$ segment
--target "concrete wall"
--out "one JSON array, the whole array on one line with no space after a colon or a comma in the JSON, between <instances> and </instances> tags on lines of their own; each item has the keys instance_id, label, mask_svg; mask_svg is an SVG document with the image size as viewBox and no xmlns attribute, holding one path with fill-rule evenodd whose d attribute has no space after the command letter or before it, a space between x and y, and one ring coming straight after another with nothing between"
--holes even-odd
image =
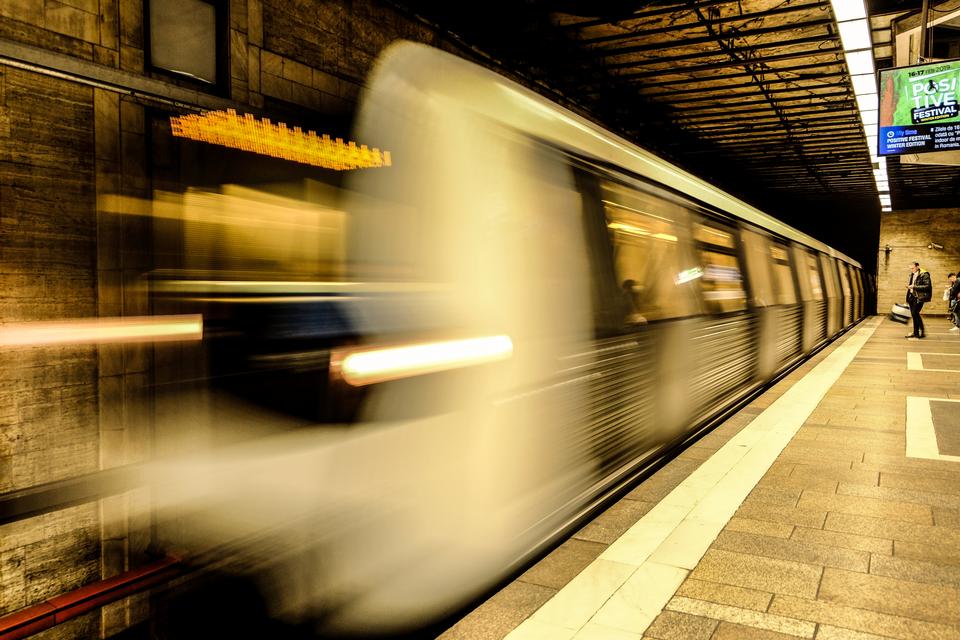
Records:
<instances>
[{"instance_id":1,"label":"concrete wall","mask_svg":"<svg viewBox=\"0 0 960 640\"><path fill-rule=\"evenodd\" d=\"M878 260L878 313L887 313L894 302L904 302L906 284L909 278L909 266L914 260L930 272L933 285L933 300L924 307L923 315L946 314L946 304L941 299L944 286L948 284L947 273L960 271L960 208L899 211L881 214L880 241ZM942 245L943 249L927 248L930 243Z\"/></svg>"},{"instance_id":2,"label":"concrete wall","mask_svg":"<svg viewBox=\"0 0 960 640\"><path fill-rule=\"evenodd\" d=\"M97 314L96 219L94 208L94 146L92 88L11 68L0 68L0 317L4 322L54 319ZM92 347L0 349L0 491L8 491L95 471L99 464L97 374L97 350ZM100 577L98 505L89 504L0 528L0 613L6 613ZM89 615L59 632L80 637L96 631L96 621Z\"/></svg>"}]
</instances>

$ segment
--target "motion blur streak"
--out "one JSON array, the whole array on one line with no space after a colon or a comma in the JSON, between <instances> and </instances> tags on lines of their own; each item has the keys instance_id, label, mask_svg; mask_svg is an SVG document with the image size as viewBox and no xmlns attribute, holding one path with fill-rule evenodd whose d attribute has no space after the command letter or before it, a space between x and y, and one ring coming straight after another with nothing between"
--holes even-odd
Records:
<instances>
[{"instance_id":1,"label":"motion blur streak","mask_svg":"<svg viewBox=\"0 0 960 640\"><path fill-rule=\"evenodd\" d=\"M201 315L179 315L175 316L150 316L119 318L98 318L43 322L33 322L9 324L0 327L0 346L67 344L133 342L166 341L196 341L202 339L203 324Z\"/></svg>"},{"instance_id":2,"label":"motion blur streak","mask_svg":"<svg viewBox=\"0 0 960 640\"><path fill-rule=\"evenodd\" d=\"M346 355L341 365L341 375L348 384L358 386L440 371L492 362L509 358L513 350L512 342L506 335L438 342L356 352Z\"/></svg>"}]
</instances>

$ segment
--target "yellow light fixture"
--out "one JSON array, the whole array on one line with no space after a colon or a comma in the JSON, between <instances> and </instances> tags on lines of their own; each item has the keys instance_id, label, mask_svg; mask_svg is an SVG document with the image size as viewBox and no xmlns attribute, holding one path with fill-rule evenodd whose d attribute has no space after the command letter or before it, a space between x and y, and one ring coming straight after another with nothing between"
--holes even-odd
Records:
<instances>
[{"instance_id":1,"label":"yellow light fixture","mask_svg":"<svg viewBox=\"0 0 960 640\"><path fill-rule=\"evenodd\" d=\"M174 136L185 138L334 170L343 170L392 166L391 153L351 142L345 142L340 138L330 138L328 134L319 135L314 131L305 132L299 127L288 128L284 123L271 123L269 119L257 119L251 114L238 115L235 110L229 109L225 111L213 111L198 115L193 114L171 117L171 128Z\"/></svg>"}]
</instances>

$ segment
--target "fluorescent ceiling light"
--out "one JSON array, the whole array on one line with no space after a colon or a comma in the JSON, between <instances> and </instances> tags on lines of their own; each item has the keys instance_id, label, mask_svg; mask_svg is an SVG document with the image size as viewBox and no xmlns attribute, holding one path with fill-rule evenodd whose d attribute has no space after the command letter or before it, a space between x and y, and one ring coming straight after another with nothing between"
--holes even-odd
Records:
<instances>
[{"instance_id":1,"label":"fluorescent ceiling light","mask_svg":"<svg viewBox=\"0 0 960 640\"><path fill-rule=\"evenodd\" d=\"M857 19L861 19L867 17L863 0L832 0L831 2L835 17L838 22Z\"/></svg>"},{"instance_id":2,"label":"fluorescent ceiling light","mask_svg":"<svg viewBox=\"0 0 960 640\"><path fill-rule=\"evenodd\" d=\"M866 74L874 74L875 70L872 50L867 49L859 51L849 51L845 53L848 70L851 75Z\"/></svg>"},{"instance_id":3,"label":"fluorescent ceiling light","mask_svg":"<svg viewBox=\"0 0 960 640\"><path fill-rule=\"evenodd\" d=\"M868 21L864 18L847 22L840 22L838 26L844 51L852 51L872 48Z\"/></svg>"},{"instance_id":4,"label":"fluorescent ceiling light","mask_svg":"<svg viewBox=\"0 0 960 640\"><path fill-rule=\"evenodd\" d=\"M856 95L866 94L876 94L877 92L875 76L872 74L863 74L859 75L852 75L851 79Z\"/></svg>"},{"instance_id":5,"label":"fluorescent ceiling light","mask_svg":"<svg viewBox=\"0 0 960 640\"><path fill-rule=\"evenodd\" d=\"M878 110L869 110L867 111L861 111L860 114L861 120L864 125L876 125L878 122Z\"/></svg>"},{"instance_id":6,"label":"fluorescent ceiling light","mask_svg":"<svg viewBox=\"0 0 960 640\"><path fill-rule=\"evenodd\" d=\"M879 105L878 96L875 94L858 94L856 97L858 107L861 111L872 110L877 110Z\"/></svg>"}]
</instances>

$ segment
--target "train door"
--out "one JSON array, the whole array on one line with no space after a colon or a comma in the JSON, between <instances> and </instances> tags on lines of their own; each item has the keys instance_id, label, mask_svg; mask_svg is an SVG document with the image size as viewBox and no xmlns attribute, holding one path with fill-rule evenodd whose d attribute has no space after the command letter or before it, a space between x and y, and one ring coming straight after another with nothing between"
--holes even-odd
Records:
<instances>
[{"instance_id":1,"label":"train door","mask_svg":"<svg viewBox=\"0 0 960 640\"><path fill-rule=\"evenodd\" d=\"M598 474L607 482L682 432L688 422L686 374L690 367L686 349L693 317L699 313L696 279L696 264L689 249L686 208L651 187L582 171L578 176L586 208L593 254L597 329L592 353L581 368L576 357L569 363L587 383L591 417L583 427L581 447L593 453Z\"/></svg>"},{"instance_id":2,"label":"train door","mask_svg":"<svg viewBox=\"0 0 960 640\"><path fill-rule=\"evenodd\" d=\"M695 422L710 415L734 396L747 391L751 383L756 377L758 336L756 315L748 306L738 235L731 224L704 217L697 217L693 223L693 237L700 264L699 282L705 314L697 326L688 346L694 354L694 366L689 381L688 397L694 412Z\"/></svg>"},{"instance_id":3,"label":"train door","mask_svg":"<svg viewBox=\"0 0 960 640\"><path fill-rule=\"evenodd\" d=\"M758 348L757 359L757 376L761 381L771 378L777 366L777 357L775 343L777 332L777 314L770 262L770 242L767 235L745 225L741 225L741 242L749 289L749 298L750 306L757 317Z\"/></svg>"},{"instance_id":4,"label":"train door","mask_svg":"<svg viewBox=\"0 0 960 640\"><path fill-rule=\"evenodd\" d=\"M826 337L830 338L838 334L843 325L843 301L835 262L828 256L822 253L817 253L820 262L822 279L827 302L827 328Z\"/></svg>"},{"instance_id":5,"label":"train door","mask_svg":"<svg viewBox=\"0 0 960 640\"><path fill-rule=\"evenodd\" d=\"M838 271L843 301L842 307L843 311L842 322L842 328L848 327L853 323L855 299L854 293L850 279L847 264L837 259L833 259Z\"/></svg>"},{"instance_id":6,"label":"train door","mask_svg":"<svg viewBox=\"0 0 960 640\"><path fill-rule=\"evenodd\" d=\"M862 316L865 317L875 312L875 295L872 286L871 275L861 269L859 271L860 281L863 292L863 297Z\"/></svg>"},{"instance_id":7,"label":"train door","mask_svg":"<svg viewBox=\"0 0 960 640\"><path fill-rule=\"evenodd\" d=\"M808 353L825 340L827 324L827 302L825 297L817 258L815 253L795 243L792 248L796 278L804 309L803 318L803 333L802 346L804 353Z\"/></svg>"},{"instance_id":8,"label":"train door","mask_svg":"<svg viewBox=\"0 0 960 640\"><path fill-rule=\"evenodd\" d=\"M858 304L856 310L856 319L858 320L864 317L865 299L866 293L863 284L863 273L861 269L852 266L851 272L856 290L857 290Z\"/></svg>"},{"instance_id":9,"label":"train door","mask_svg":"<svg viewBox=\"0 0 960 640\"><path fill-rule=\"evenodd\" d=\"M776 354L777 370L782 369L802 353L803 305L797 288L790 256L787 245L777 239L771 239L769 249L769 260L771 265L777 330L774 340Z\"/></svg>"},{"instance_id":10,"label":"train door","mask_svg":"<svg viewBox=\"0 0 960 640\"><path fill-rule=\"evenodd\" d=\"M851 320L851 324L856 321L862 316L860 310L862 306L862 292L859 286L859 277L858 270L850 264L845 265L853 299Z\"/></svg>"}]
</instances>

